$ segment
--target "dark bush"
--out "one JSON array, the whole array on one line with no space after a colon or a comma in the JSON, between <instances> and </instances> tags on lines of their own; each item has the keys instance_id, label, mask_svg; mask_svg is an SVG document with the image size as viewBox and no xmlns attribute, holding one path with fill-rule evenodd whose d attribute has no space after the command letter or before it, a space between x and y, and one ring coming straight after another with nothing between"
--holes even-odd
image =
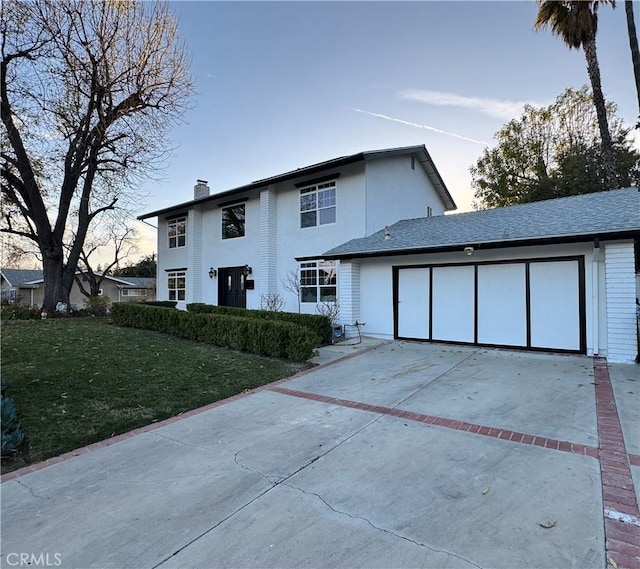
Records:
<instances>
[{"instance_id":1,"label":"dark bush","mask_svg":"<svg viewBox=\"0 0 640 569\"><path fill-rule=\"evenodd\" d=\"M3 320L20 320L41 319L41 312L39 308L26 305L16 304L10 304L12 305L2 306L0 318Z\"/></svg>"},{"instance_id":2,"label":"dark bush","mask_svg":"<svg viewBox=\"0 0 640 569\"><path fill-rule=\"evenodd\" d=\"M159 307L135 303L116 303L112 306L111 315L115 325L148 329L184 338L262 355L304 361L313 356L313 350L320 342L319 337L308 328L287 322L222 314L190 312L178 310L164 310Z\"/></svg>"},{"instance_id":3,"label":"dark bush","mask_svg":"<svg viewBox=\"0 0 640 569\"><path fill-rule=\"evenodd\" d=\"M0 419L2 424L1 437L1 455L5 456L14 454L18 451L24 440L24 433L19 423L14 403L12 399L2 394L0 404Z\"/></svg>"},{"instance_id":4,"label":"dark bush","mask_svg":"<svg viewBox=\"0 0 640 569\"><path fill-rule=\"evenodd\" d=\"M175 308L177 305L177 301L148 301L143 303L149 306L153 306L171 308Z\"/></svg>"},{"instance_id":5,"label":"dark bush","mask_svg":"<svg viewBox=\"0 0 640 569\"><path fill-rule=\"evenodd\" d=\"M320 337L323 344L330 344L332 341L332 335L331 320L326 316L315 314L303 314L287 312L247 309L223 306L216 306L203 303L191 303L187 305L187 310L191 313L209 313L230 315L288 322L307 328Z\"/></svg>"}]
</instances>

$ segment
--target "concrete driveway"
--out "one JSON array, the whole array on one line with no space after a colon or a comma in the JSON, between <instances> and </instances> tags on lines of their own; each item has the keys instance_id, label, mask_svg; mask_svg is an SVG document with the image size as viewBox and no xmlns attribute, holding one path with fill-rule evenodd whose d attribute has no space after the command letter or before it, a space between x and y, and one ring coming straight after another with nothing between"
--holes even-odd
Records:
<instances>
[{"instance_id":1,"label":"concrete driveway","mask_svg":"<svg viewBox=\"0 0 640 569\"><path fill-rule=\"evenodd\" d=\"M294 568L307 567L604 568L609 557L620 567L640 566L640 527L636 493L640 483L640 366L609 366L590 358L390 341L253 392L121 438L33 472L10 476L2 484L2 567L26 566L27 557L31 565L83 568ZM327 347L322 361L340 347Z\"/></svg>"}]
</instances>

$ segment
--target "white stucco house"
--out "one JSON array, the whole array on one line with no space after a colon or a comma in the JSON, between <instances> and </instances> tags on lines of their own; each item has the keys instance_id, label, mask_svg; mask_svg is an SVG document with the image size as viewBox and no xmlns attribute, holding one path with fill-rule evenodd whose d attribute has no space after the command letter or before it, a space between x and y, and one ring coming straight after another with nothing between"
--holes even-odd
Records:
<instances>
[{"instance_id":1,"label":"white stucco house","mask_svg":"<svg viewBox=\"0 0 640 569\"><path fill-rule=\"evenodd\" d=\"M158 300L177 300L179 309L192 302L259 308L263 295L278 294L287 302L286 310L297 311L297 297L283 285L289 272L297 272L301 284L301 311L314 313L319 302L339 300L342 324L363 323L363 332L372 336L603 355L611 361L632 362L637 354L635 311L635 244L640 235L640 193L632 188L470 213L443 215L457 208L424 145L400 148L364 152L319 163L211 195L207 182L197 181L193 200L140 215L139 219L158 218Z\"/></svg>"},{"instance_id":2,"label":"white stucco house","mask_svg":"<svg viewBox=\"0 0 640 569\"><path fill-rule=\"evenodd\" d=\"M206 181L197 181L193 200L142 215L139 219L157 217L158 235L158 300L177 300L179 309L191 301L259 309L262 295L280 294L290 311L298 311L297 297L284 287L283 281L291 271L298 272L302 286L300 311L314 313L318 302L336 300L339 262L322 260L320 253L351 239L370 235L401 219L418 215L439 215L457 208L425 147L411 147L364 152L312 165L211 195ZM306 257L305 263L298 263L295 257Z\"/></svg>"}]
</instances>

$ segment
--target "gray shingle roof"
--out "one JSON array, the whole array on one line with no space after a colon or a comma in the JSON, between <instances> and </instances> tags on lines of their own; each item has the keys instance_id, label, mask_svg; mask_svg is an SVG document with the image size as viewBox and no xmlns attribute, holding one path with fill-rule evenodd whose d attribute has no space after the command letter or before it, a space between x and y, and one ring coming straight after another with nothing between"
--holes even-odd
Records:
<instances>
[{"instance_id":1,"label":"gray shingle roof","mask_svg":"<svg viewBox=\"0 0 640 569\"><path fill-rule=\"evenodd\" d=\"M140 277L130 277L120 277L119 280L122 281L126 281L131 286L138 288L155 288L156 282L156 278Z\"/></svg>"},{"instance_id":2,"label":"gray shingle roof","mask_svg":"<svg viewBox=\"0 0 640 569\"><path fill-rule=\"evenodd\" d=\"M35 280L42 279L43 275L42 270L34 270L16 269L4 268L2 270L2 274L12 287L18 288L24 283L30 282Z\"/></svg>"},{"instance_id":3,"label":"gray shingle roof","mask_svg":"<svg viewBox=\"0 0 640 569\"><path fill-rule=\"evenodd\" d=\"M343 258L386 254L390 255L425 250L452 249L458 247L485 245L514 245L518 242L547 241L555 239L568 241L615 234L640 233L640 191L635 188L626 188L479 211L398 221L389 227L390 238L386 240L384 230L363 238L351 240L324 253L325 258Z\"/></svg>"}]
</instances>

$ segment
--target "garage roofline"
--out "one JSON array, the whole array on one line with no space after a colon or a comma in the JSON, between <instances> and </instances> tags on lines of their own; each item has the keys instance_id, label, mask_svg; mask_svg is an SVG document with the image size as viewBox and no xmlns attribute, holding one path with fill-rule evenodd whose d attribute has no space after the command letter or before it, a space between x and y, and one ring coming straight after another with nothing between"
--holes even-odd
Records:
<instances>
[{"instance_id":1,"label":"garage roofline","mask_svg":"<svg viewBox=\"0 0 640 569\"><path fill-rule=\"evenodd\" d=\"M450 252L458 251L463 252L465 247L473 246L476 251L481 250L498 249L510 247L517 247L574 243L582 243L597 240L615 240L640 237L640 230L625 230L617 232L598 232L576 235L568 235L534 238L527 238L509 241L463 242L438 246L433 246L357 252L296 257L296 261L301 262L320 259L331 260L345 260L363 258L387 257Z\"/></svg>"}]
</instances>

